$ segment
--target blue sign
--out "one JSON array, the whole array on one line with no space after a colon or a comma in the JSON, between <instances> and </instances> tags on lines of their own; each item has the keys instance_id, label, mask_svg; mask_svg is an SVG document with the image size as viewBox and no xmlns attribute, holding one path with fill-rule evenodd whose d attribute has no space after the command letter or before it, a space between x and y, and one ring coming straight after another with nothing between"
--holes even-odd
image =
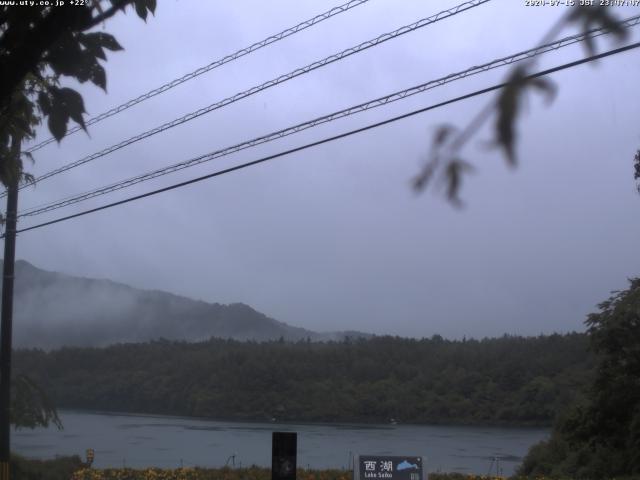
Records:
<instances>
[{"instance_id":1,"label":"blue sign","mask_svg":"<svg viewBox=\"0 0 640 480\"><path fill-rule=\"evenodd\" d=\"M360 455L358 461L358 471L356 477L359 480L423 480L423 466L422 457L386 456L380 456Z\"/></svg>"}]
</instances>

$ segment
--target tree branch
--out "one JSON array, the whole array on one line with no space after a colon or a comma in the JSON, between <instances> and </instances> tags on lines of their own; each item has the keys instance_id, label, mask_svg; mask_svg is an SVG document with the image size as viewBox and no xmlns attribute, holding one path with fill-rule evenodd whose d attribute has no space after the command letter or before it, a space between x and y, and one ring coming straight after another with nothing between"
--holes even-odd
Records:
<instances>
[{"instance_id":1,"label":"tree branch","mask_svg":"<svg viewBox=\"0 0 640 480\"><path fill-rule=\"evenodd\" d=\"M91 12L94 8L72 9L75 13L71 15L69 10L55 7L49 14L45 16L37 27L29 32L29 41L23 41L19 38L13 39L5 34L2 39L3 47L9 54L4 61L0 61L0 70L3 74L0 78L0 106L5 106L12 93L23 80L28 73L34 72L41 61L46 50L50 48L66 33L82 32L95 26L101 22L111 17L135 0L116 0L110 8L96 17L91 17Z\"/></svg>"},{"instance_id":2,"label":"tree branch","mask_svg":"<svg viewBox=\"0 0 640 480\"><path fill-rule=\"evenodd\" d=\"M92 28L102 22L110 18L120 10L124 10L128 5L132 4L136 0L117 0L113 2L112 7L111 7L101 14L93 18L91 22L90 21L84 29L83 27L83 31Z\"/></svg>"}]
</instances>

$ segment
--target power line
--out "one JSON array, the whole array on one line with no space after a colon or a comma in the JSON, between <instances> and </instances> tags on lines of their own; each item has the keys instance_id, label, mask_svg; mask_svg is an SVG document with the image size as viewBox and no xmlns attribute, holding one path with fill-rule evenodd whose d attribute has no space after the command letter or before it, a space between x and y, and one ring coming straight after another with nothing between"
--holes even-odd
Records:
<instances>
[{"instance_id":1,"label":"power line","mask_svg":"<svg viewBox=\"0 0 640 480\"><path fill-rule=\"evenodd\" d=\"M355 7L368 2L370 0L351 0L345 3L293 26L242 49L223 57L178 78L164 84L148 92L126 102L84 122L86 126L92 125L121 112L137 104L171 89L194 78L221 66L304 30L334 16L347 11ZM55 141L55 137L51 137L26 150L32 153ZM81 126L77 125L67 131L65 137L82 130Z\"/></svg>"},{"instance_id":2,"label":"power line","mask_svg":"<svg viewBox=\"0 0 640 480\"><path fill-rule=\"evenodd\" d=\"M247 149L255 146L282 138L316 126L397 101L457 80L527 59L580 42L610 33L609 29L601 28L587 32L566 37L557 41L505 57L455 73L400 91L305 122L219 150L178 163L86 192L67 197L53 202L27 209L19 214L19 218L33 216L55 210L141 183L146 181ZM618 24L623 28L629 28L640 24L640 15L624 20Z\"/></svg>"},{"instance_id":3,"label":"power line","mask_svg":"<svg viewBox=\"0 0 640 480\"><path fill-rule=\"evenodd\" d=\"M376 128L432 110L506 87L510 83L504 82L416 110L356 129L274 154L246 163L231 167L155 190L118 201L46 222L17 230L16 234L40 228L103 210L196 183L272 160L284 156L347 137ZM534 79L613 55L640 47L640 41L632 44L561 65L523 77L523 81Z\"/></svg>"},{"instance_id":4,"label":"power line","mask_svg":"<svg viewBox=\"0 0 640 480\"><path fill-rule=\"evenodd\" d=\"M189 121L272 87L365 50L400 36L432 24L490 1L492 0L471 0L454 7L382 35L303 67L298 68L290 72L210 105L142 133L64 166L44 174L37 178L36 182L46 179L111 153L131 144ZM27 185L23 185L19 188L23 188ZM0 198L7 194L3 193Z\"/></svg>"}]
</instances>

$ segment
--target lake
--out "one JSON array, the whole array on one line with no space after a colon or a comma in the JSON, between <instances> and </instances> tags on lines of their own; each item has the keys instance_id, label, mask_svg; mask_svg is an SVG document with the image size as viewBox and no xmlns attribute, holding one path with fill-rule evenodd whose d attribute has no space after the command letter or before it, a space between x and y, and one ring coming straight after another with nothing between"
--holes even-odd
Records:
<instances>
[{"instance_id":1,"label":"lake","mask_svg":"<svg viewBox=\"0 0 640 480\"><path fill-rule=\"evenodd\" d=\"M298 431L298 466L302 468L347 468L354 454L424 456L426 471L437 471L488 474L490 467L495 474L495 457L504 476L512 474L530 446L548 436L549 431L545 429L406 425L317 424L249 423L204 420L192 418L62 411L60 416L65 428L59 432L56 428L12 431L12 450L29 458L51 458L57 455L79 454L83 459L87 448L95 449L94 467L141 467L154 466L168 468L187 466L219 467L224 465L249 466L253 464L268 467L271 463L271 435L273 431Z\"/></svg>"}]
</instances>

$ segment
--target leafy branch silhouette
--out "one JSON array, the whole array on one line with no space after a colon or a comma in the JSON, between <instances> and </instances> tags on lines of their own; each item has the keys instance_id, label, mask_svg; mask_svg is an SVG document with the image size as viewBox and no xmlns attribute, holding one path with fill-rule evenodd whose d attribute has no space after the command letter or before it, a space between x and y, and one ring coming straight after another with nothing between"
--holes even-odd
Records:
<instances>
[{"instance_id":1,"label":"leafy branch silhouette","mask_svg":"<svg viewBox=\"0 0 640 480\"><path fill-rule=\"evenodd\" d=\"M552 81L538 77L528 78L533 72L536 62L534 57L511 69L508 75L505 87L462 129L450 124L442 124L437 127L433 135L427 161L413 181L413 187L418 191L422 191L435 182L440 185L444 185L447 200L456 207L464 206L459 194L464 176L477 170L473 164L461 157L461 150L491 118L496 117L493 129L494 138L488 143L494 148L499 148L504 156L508 166L516 167L518 162L516 145L518 136L517 125L528 93L533 91L544 94L548 104L551 104L558 89ZM628 33L621 25L618 18L611 13L612 9L599 6L575 6L558 20L545 35L539 45L544 45L552 41L566 28L577 23L585 34L596 28L608 29L621 42L627 38ZM588 55L596 54L596 48L593 38L586 36L584 47ZM640 151L635 159L636 179L640 178Z\"/></svg>"}]
</instances>

